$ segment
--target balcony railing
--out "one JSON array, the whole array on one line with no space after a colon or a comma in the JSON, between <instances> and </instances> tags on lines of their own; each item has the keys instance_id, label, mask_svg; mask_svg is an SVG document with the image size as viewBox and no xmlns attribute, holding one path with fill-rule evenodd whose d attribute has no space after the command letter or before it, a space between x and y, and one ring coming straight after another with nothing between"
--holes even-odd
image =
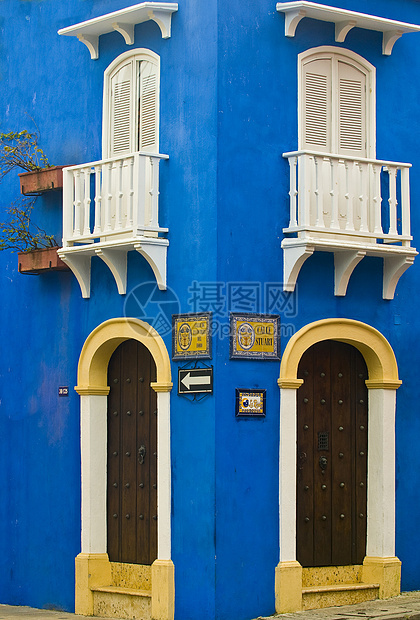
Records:
<instances>
[{"instance_id":1,"label":"balcony railing","mask_svg":"<svg viewBox=\"0 0 420 620\"><path fill-rule=\"evenodd\" d=\"M152 155L138 152L126 156L65 168L63 180L63 247L102 241L123 235L132 237L143 236L157 236L159 232L166 232L158 223L159 165L160 159L168 159L166 155Z\"/></svg>"},{"instance_id":2,"label":"balcony railing","mask_svg":"<svg viewBox=\"0 0 420 620\"><path fill-rule=\"evenodd\" d=\"M359 159L307 151L296 151L282 155L289 160L290 172L290 223L284 232L339 233L361 238L368 243L375 243L380 240L385 243L400 243L408 247L412 238L410 234L410 216L409 171L411 164L361 158Z\"/></svg>"},{"instance_id":3,"label":"balcony railing","mask_svg":"<svg viewBox=\"0 0 420 620\"><path fill-rule=\"evenodd\" d=\"M285 261L285 290L293 290L299 270L305 259L315 250L334 251L336 264L344 261L347 271L345 282L338 285L336 268L336 294L345 294L348 280L356 264L367 254L387 257L387 278L396 266L401 274L413 262L416 251L411 247L409 170L412 164L364 158L349 157L333 154L302 150L282 154L289 161L290 177L290 218L288 227L283 229L284 233L294 234L294 238L285 239L282 244L283 249L289 250L289 255ZM338 253L347 251L347 258L338 257ZM389 299L390 287L384 294Z\"/></svg>"},{"instance_id":4,"label":"balcony railing","mask_svg":"<svg viewBox=\"0 0 420 620\"><path fill-rule=\"evenodd\" d=\"M159 226L159 164L161 159L168 159L167 155L137 152L124 156L68 167L63 170L63 247L59 254L69 265L78 279L85 297L90 295L90 259L92 255L99 255L110 268L117 282L119 293L125 293L126 271L126 252L132 249L139 251L150 264L161 288L166 288L166 249L169 242L160 235L169 231Z\"/></svg>"}]
</instances>

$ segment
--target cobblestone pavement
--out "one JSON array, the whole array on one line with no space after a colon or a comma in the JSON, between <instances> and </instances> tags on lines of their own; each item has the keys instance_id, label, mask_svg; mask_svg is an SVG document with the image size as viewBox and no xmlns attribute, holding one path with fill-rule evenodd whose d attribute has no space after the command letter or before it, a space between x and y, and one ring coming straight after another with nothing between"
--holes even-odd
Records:
<instances>
[{"instance_id":1,"label":"cobblestone pavement","mask_svg":"<svg viewBox=\"0 0 420 620\"><path fill-rule=\"evenodd\" d=\"M42 609L37 609L24 606L17 606L1 605L0 603L0 620L86 620L86 617L62 611L54 611ZM100 620L102 619L96 618L94 620Z\"/></svg>"},{"instance_id":2,"label":"cobblestone pavement","mask_svg":"<svg viewBox=\"0 0 420 620\"><path fill-rule=\"evenodd\" d=\"M409 592L388 600L375 600L352 606L333 607L319 610L313 610L270 616L269 620L324 620L353 620L360 618L371 620L397 620L401 619L420 620L420 592ZM85 617L66 612L37 609L21 606L0 605L0 620L85 620ZM198 611L197 620L201 619ZM261 617L257 620L267 620Z\"/></svg>"},{"instance_id":3,"label":"cobblestone pavement","mask_svg":"<svg viewBox=\"0 0 420 620\"><path fill-rule=\"evenodd\" d=\"M365 602L357 605L327 608L319 610L311 610L271 616L269 620L293 620L354 620L357 618L363 618L371 620L392 620L403 619L420 620L420 592L409 592L387 600L377 600Z\"/></svg>"}]
</instances>

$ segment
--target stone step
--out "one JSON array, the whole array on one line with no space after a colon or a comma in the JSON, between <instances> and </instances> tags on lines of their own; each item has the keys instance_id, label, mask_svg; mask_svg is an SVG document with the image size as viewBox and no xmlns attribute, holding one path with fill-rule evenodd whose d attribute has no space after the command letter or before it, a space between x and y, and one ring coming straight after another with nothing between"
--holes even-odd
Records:
<instances>
[{"instance_id":1,"label":"stone step","mask_svg":"<svg viewBox=\"0 0 420 620\"><path fill-rule=\"evenodd\" d=\"M111 585L136 590L147 590L151 591L151 583L152 579L151 574L151 566L147 565L140 565L124 563L119 563L111 562Z\"/></svg>"},{"instance_id":2,"label":"stone step","mask_svg":"<svg viewBox=\"0 0 420 620\"><path fill-rule=\"evenodd\" d=\"M363 567L362 565L350 565L346 566L335 566L313 567L303 568L302 573L302 584L303 588L317 586L337 585L341 583L352 584L361 583Z\"/></svg>"},{"instance_id":3,"label":"stone step","mask_svg":"<svg viewBox=\"0 0 420 620\"><path fill-rule=\"evenodd\" d=\"M99 586L92 589L94 600L94 616L98 616L114 618L120 618L144 620L151 620L151 591L120 587L111 586Z\"/></svg>"},{"instance_id":4,"label":"stone step","mask_svg":"<svg viewBox=\"0 0 420 620\"><path fill-rule=\"evenodd\" d=\"M302 610L316 609L337 606L358 604L367 601L379 598L379 584L355 583L341 583L322 586L319 585L303 588L302 593Z\"/></svg>"}]
</instances>

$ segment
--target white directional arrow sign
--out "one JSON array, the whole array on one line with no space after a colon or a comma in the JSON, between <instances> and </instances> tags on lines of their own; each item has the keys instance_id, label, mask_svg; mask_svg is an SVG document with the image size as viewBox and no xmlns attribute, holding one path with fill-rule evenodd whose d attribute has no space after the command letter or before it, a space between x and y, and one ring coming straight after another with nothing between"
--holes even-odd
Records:
<instances>
[{"instance_id":1,"label":"white directional arrow sign","mask_svg":"<svg viewBox=\"0 0 420 620\"><path fill-rule=\"evenodd\" d=\"M181 383L189 390L190 390L190 386L195 385L195 386L200 385L210 385L211 381L211 377L209 376L191 376L191 373L188 373L186 376L181 379Z\"/></svg>"},{"instance_id":2,"label":"white directional arrow sign","mask_svg":"<svg viewBox=\"0 0 420 620\"><path fill-rule=\"evenodd\" d=\"M186 393L213 393L213 367L208 368L179 369L178 394Z\"/></svg>"}]
</instances>

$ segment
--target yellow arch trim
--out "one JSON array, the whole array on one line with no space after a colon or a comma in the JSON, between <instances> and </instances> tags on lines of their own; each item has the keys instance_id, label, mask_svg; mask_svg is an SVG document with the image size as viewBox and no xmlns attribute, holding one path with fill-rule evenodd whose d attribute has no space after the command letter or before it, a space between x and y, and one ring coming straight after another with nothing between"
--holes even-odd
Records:
<instances>
[{"instance_id":1,"label":"yellow arch trim","mask_svg":"<svg viewBox=\"0 0 420 620\"><path fill-rule=\"evenodd\" d=\"M343 342L351 345L358 349L366 361L369 377L367 384L369 388L396 389L402 384L398 377L398 367L392 347L384 336L376 329L364 323L350 319L337 319L333 318L313 322L300 329L288 342L281 361L279 387L299 387L297 376L298 365L302 355L312 345L324 340L334 340Z\"/></svg>"},{"instance_id":2,"label":"yellow arch trim","mask_svg":"<svg viewBox=\"0 0 420 620\"><path fill-rule=\"evenodd\" d=\"M116 318L105 321L92 331L84 343L79 360L78 369L78 384L74 389L80 394L107 394L109 390L107 383L107 369L110 358L115 349L125 340L132 339L139 341L149 350L156 364L157 372L157 381L151 386L157 391L168 391L172 388L170 361L167 349L161 337L155 329L145 322L134 318Z\"/></svg>"}]
</instances>

